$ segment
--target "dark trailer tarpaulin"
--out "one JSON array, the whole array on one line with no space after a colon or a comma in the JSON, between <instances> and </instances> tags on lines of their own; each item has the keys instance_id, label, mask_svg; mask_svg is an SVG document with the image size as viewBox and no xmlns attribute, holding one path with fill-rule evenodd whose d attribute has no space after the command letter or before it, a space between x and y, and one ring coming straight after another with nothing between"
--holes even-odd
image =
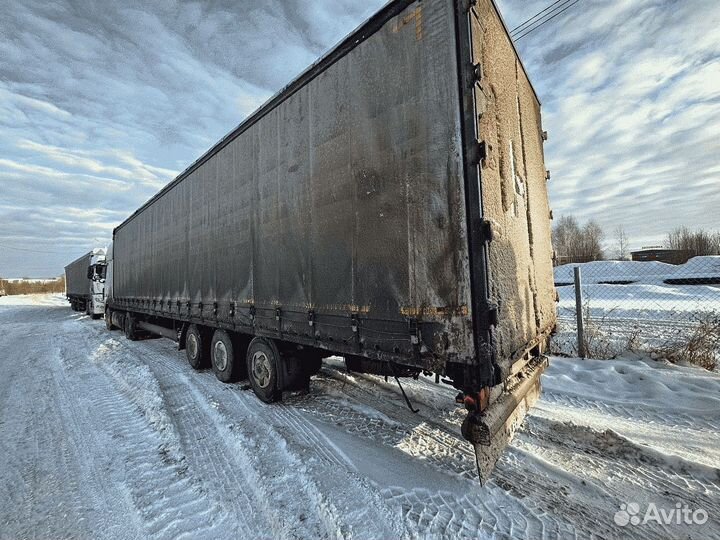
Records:
<instances>
[{"instance_id":1,"label":"dark trailer tarpaulin","mask_svg":"<svg viewBox=\"0 0 720 540\"><path fill-rule=\"evenodd\" d=\"M65 268L65 276L66 294L68 297L75 296L85 298L91 296L91 281L87 275L89 267L92 261L93 251L90 251L69 264Z\"/></svg>"},{"instance_id":2,"label":"dark trailer tarpaulin","mask_svg":"<svg viewBox=\"0 0 720 540\"><path fill-rule=\"evenodd\" d=\"M451 2L437 1L411 7L405 17L384 27L251 121L114 232L114 295L120 298L192 303L193 313L214 318L215 302L219 320L247 320L249 306L255 306L259 325L276 329L276 309L281 309L284 320L296 312L299 334L336 332L318 322L317 329L308 328L307 315L312 309L319 318L326 314L347 319L345 330L351 331L350 314L357 313L364 320L395 321L390 333L363 333L361 341L372 340L386 353L398 348L403 358L412 353L407 318L442 320L444 328L430 348L444 350L442 332L452 333L453 354L459 361L474 362L472 329L467 316L470 300L459 112L453 7ZM233 303L237 303L236 317L229 317ZM335 336L340 343L353 335Z\"/></svg>"},{"instance_id":3,"label":"dark trailer tarpaulin","mask_svg":"<svg viewBox=\"0 0 720 540\"><path fill-rule=\"evenodd\" d=\"M516 362L536 358L532 371L539 371L538 348L554 322L549 223L538 103L492 1L393 1L229 134L114 231L113 308L176 321L188 321L343 353L357 369L413 374L417 368L442 374L470 397L465 403L480 410L499 398L501 382L521 369Z\"/></svg>"}]
</instances>

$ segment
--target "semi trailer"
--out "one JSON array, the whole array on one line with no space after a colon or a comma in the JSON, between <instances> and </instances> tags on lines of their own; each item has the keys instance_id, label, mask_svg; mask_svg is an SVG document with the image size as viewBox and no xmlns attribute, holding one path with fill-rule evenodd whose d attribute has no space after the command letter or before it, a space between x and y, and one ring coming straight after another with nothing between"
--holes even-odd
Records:
<instances>
[{"instance_id":1,"label":"semi trailer","mask_svg":"<svg viewBox=\"0 0 720 540\"><path fill-rule=\"evenodd\" d=\"M83 255L65 267L65 277L66 297L74 311L84 311L93 318L101 318L105 312L106 251L102 248L96 248Z\"/></svg>"},{"instance_id":2,"label":"semi trailer","mask_svg":"<svg viewBox=\"0 0 720 540\"><path fill-rule=\"evenodd\" d=\"M326 356L342 355L349 370L401 378L430 374L457 389L457 399L468 411L461 433L475 446L479 476L486 479L499 455L540 393L540 375L548 362L543 350L556 321L550 222L539 101L493 0L395 0L387 5L230 132L115 229L108 253L106 325L123 329L129 340L150 333L174 339L193 368L211 367L220 381L231 382L247 376L257 397L269 403L281 399L283 391L306 388Z\"/></svg>"}]
</instances>

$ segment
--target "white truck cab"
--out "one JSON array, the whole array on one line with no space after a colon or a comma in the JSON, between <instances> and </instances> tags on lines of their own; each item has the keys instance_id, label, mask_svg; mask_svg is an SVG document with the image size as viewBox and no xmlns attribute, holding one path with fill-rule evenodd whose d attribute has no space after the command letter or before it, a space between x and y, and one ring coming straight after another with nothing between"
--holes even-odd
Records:
<instances>
[{"instance_id":1,"label":"white truck cab","mask_svg":"<svg viewBox=\"0 0 720 540\"><path fill-rule=\"evenodd\" d=\"M99 249L95 249L93 253L87 272L87 276L91 281L91 295L90 304L87 309L88 314L95 316L100 316L105 314L105 301L106 261L105 250Z\"/></svg>"},{"instance_id":2,"label":"white truck cab","mask_svg":"<svg viewBox=\"0 0 720 540\"><path fill-rule=\"evenodd\" d=\"M83 311L95 318L102 316L105 311L106 252L104 248L96 248L80 257L65 267L66 289L66 295L74 311Z\"/></svg>"}]
</instances>

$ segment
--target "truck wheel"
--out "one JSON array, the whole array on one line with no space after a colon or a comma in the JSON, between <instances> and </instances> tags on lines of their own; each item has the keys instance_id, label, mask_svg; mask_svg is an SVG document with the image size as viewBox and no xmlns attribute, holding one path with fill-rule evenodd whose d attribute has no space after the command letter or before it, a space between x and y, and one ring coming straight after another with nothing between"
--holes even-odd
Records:
<instances>
[{"instance_id":1,"label":"truck wheel","mask_svg":"<svg viewBox=\"0 0 720 540\"><path fill-rule=\"evenodd\" d=\"M271 403L280 400L282 395L278 379L278 368L281 362L280 355L274 343L264 339L255 337L251 342L248 348L246 360L248 376L253 390L258 398L267 403Z\"/></svg>"},{"instance_id":2,"label":"truck wheel","mask_svg":"<svg viewBox=\"0 0 720 540\"><path fill-rule=\"evenodd\" d=\"M134 341L137 339L136 334L136 323L134 317L131 316L130 313L127 313L124 318L124 327L125 337L129 340Z\"/></svg>"},{"instance_id":3,"label":"truck wheel","mask_svg":"<svg viewBox=\"0 0 720 540\"><path fill-rule=\"evenodd\" d=\"M218 328L214 333L211 344L211 358L213 371L219 380L226 383L238 381L241 370L241 360L235 357L233 343L227 332Z\"/></svg>"},{"instance_id":4,"label":"truck wheel","mask_svg":"<svg viewBox=\"0 0 720 540\"><path fill-rule=\"evenodd\" d=\"M114 328L114 327L112 323L112 314L111 310L107 309L106 308L105 315L105 321L106 329L111 332Z\"/></svg>"},{"instance_id":5,"label":"truck wheel","mask_svg":"<svg viewBox=\"0 0 720 540\"><path fill-rule=\"evenodd\" d=\"M192 324L187 330L185 347L187 360L192 368L198 370L208 367L210 362L210 349L205 338L200 330L196 325Z\"/></svg>"}]
</instances>

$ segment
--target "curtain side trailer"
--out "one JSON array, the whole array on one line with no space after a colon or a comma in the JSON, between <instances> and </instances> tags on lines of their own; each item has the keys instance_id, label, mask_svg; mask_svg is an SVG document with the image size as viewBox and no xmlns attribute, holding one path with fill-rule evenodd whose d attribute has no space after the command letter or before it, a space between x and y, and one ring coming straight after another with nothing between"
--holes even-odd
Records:
<instances>
[{"instance_id":1,"label":"curtain side trailer","mask_svg":"<svg viewBox=\"0 0 720 540\"><path fill-rule=\"evenodd\" d=\"M193 367L211 366L220 380L228 382L247 375L257 396L269 402L280 399L283 390L306 387L325 356L341 355L350 370L399 377L433 373L458 390L458 399L468 410L462 433L475 446L480 476L486 479L500 453L539 394L546 341L556 322L549 212L539 102L498 11L492 0L397 0L390 3L254 113L115 229L108 259L106 321L109 328L120 326L131 340L144 331L175 339Z\"/></svg>"}]
</instances>

